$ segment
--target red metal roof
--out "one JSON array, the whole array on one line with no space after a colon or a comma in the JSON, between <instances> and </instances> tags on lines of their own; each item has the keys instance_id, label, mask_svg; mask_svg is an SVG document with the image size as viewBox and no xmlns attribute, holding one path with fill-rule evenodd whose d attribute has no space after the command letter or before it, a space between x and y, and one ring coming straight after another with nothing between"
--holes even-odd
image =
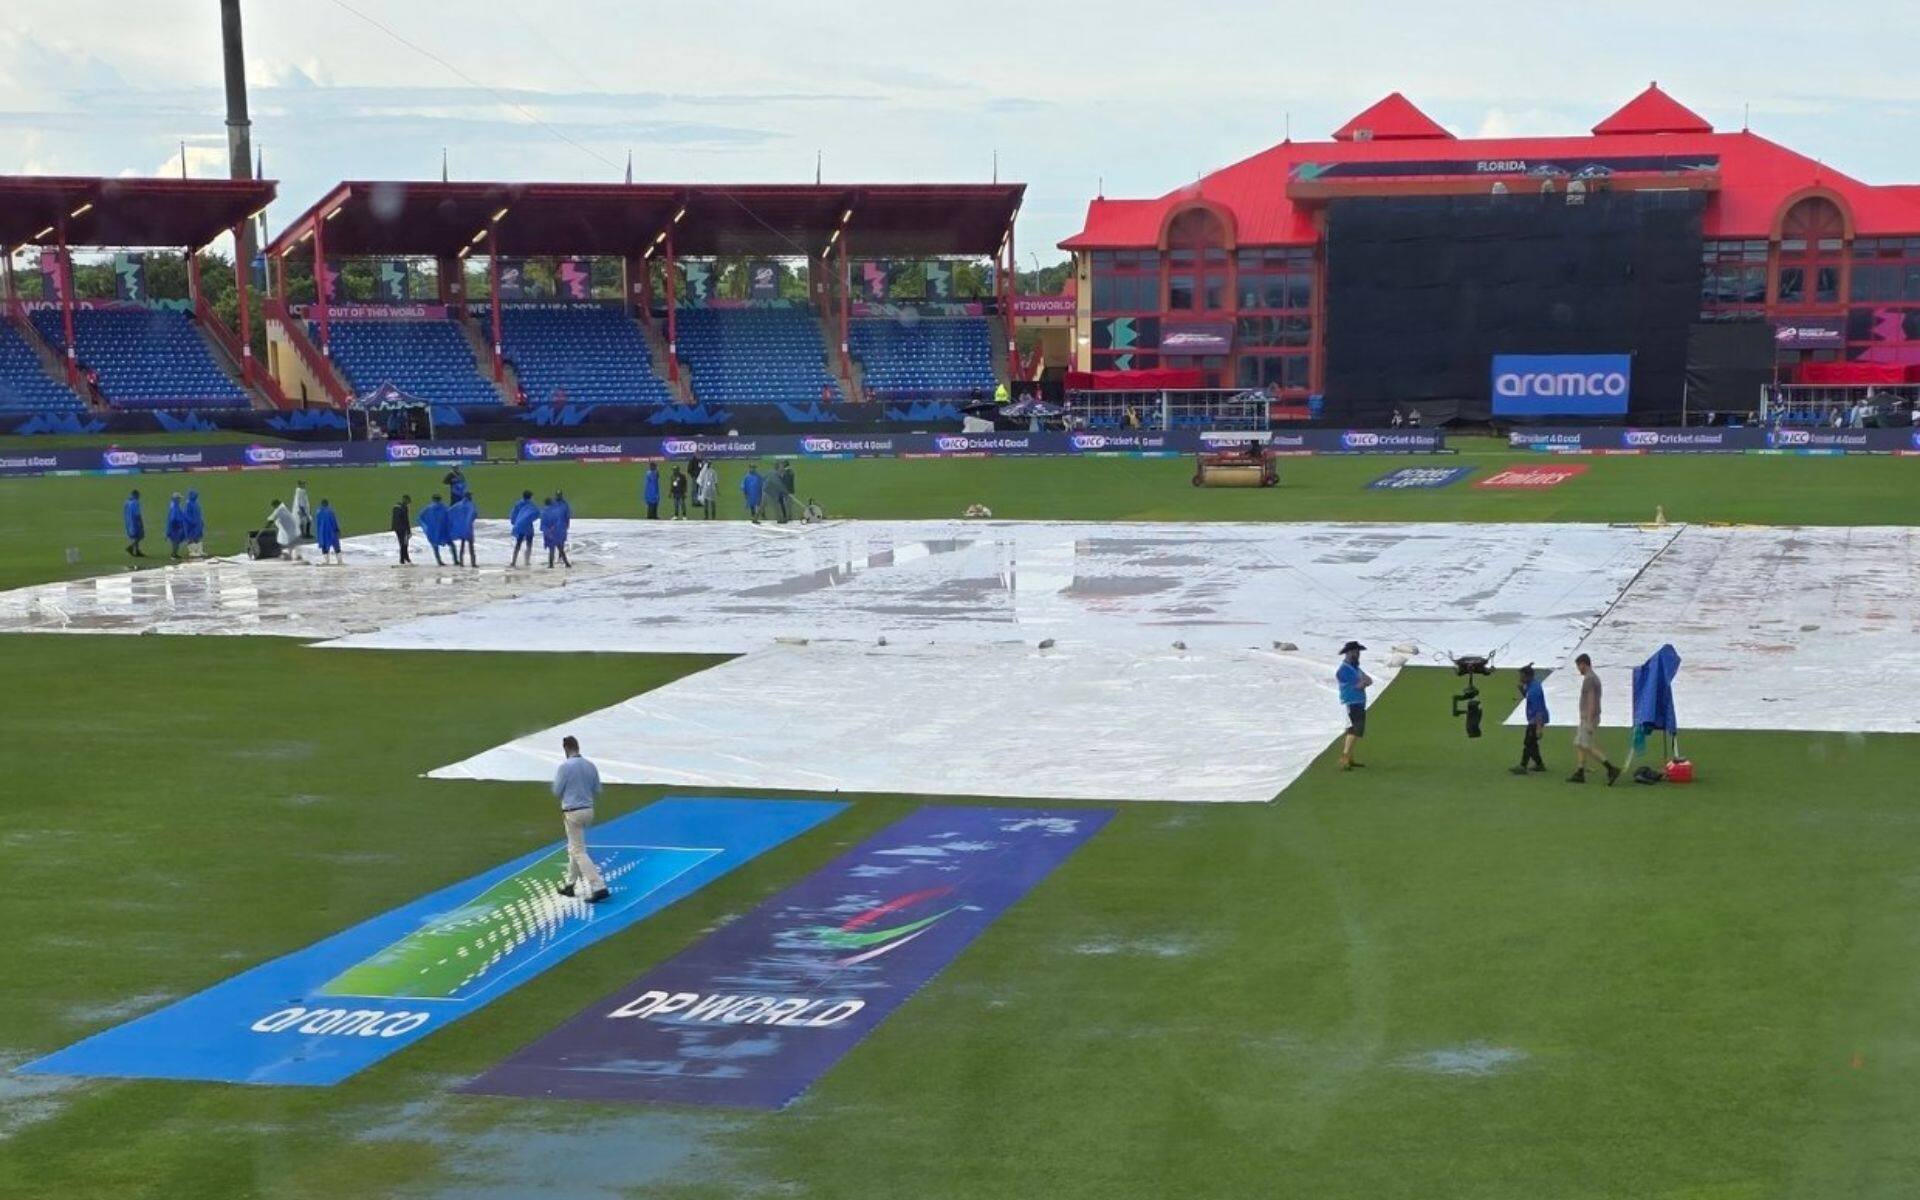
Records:
<instances>
[{"instance_id":1,"label":"red metal roof","mask_svg":"<svg viewBox=\"0 0 1920 1200\"><path fill-rule=\"evenodd\" d=\"M1237 245L1312 245L1319 239L1312 207L1289 198L1288 185L1300 170L1354 162L1387 164L1459 159L1466 174L1493 177L1481 164L1548 159L1652 157L1715 159L1720 186L1708 197L1703 226L1708 237L1766 238L1787 201L1809 188L1821 188L1840 198L1860 235L1920 235L1920 187L1871 186L1754 133L1689 132L1620 132L1597 136L1438 140L1429 138L1284 142L1154 199L1099 199L1090 203L1082 231L1059 244L1065 249L1156 247L1168 217L1193 200L1206 200L1230 213ZM1661 124L1677 123L1653 112L1651 100L1638 118Z\"/></svg>"},{"instance_id":2,"label":"red metal roof","mask_svg":"<svg viewBox=\"0 0 1920 1200\"><path fill-rule=\"evenodd\" d=\"M1449 138L1454 136L1405 98L1402 93L1395 91L1356 115L1332 135L1335 141L1390 140Z\"/></svg>"},{"instance_id":3,"label":"red metal roof","mask_svg":"<svg viewBox=\"0 0 1920 1200\"><path fill-rule=\"evenodd\" d=\"M271 181L32 176L0 176L0 251L31 243L55 244L58 225L65 222L67 244L79 247L200 248L263 208L274 198L278 186Z\"/></svg>"},{"instance_id":4,"label":"red metal roof","mask_svg":"<svg viewBox=\"0 0 1920 1200\"><path fill-rule=\"evenodd\" d=\"M1600 136L1631 134L1695 133L1712 133L1712 124L1662 91L1656 82L1595 126L1591 133Z\"/></svg>"},{"instance_id":5,"label":"red metal roof","mask_svg":"<svg viewBox=\"0 0 1920 1200\"><path fill-rule=\"evenodd\" d=\"M845 236L856 256L990 255L998 248L1024 197L1024 184L716 185L356 181L340 184L278 234L269 250L281 253L307 238L316 222L324 222L324 242L328 255L454 255L471 244L498 217L501 252L518 256L642 254L671 226L678 255L798 257L823 254L845 215Z\"/></svg>"}]
</instances>

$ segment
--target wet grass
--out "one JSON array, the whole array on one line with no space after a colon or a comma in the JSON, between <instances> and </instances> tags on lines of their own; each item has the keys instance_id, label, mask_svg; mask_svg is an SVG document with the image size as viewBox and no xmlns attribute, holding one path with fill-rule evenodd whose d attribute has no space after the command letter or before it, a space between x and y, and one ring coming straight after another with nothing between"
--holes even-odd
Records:
<instances>
[{"instance_id":1,"label":"wet grass","mask_svg":"<svg viewBox=\"0 0 1920 1200\"><path fill-rule=\"evenodd\" d=\"M1007 1197L1634 1198L1907 1197L1920 1174L1911 997L1920 989L1920 818L1911 811L1920 739L1882 736L1692 733L1702 780L1691 788L1567 786L1563 730L1547 743L1552 775L1515 780L1509 730L1470 743L1445 712L1451 677L1409 670L1383 696L1370 725L1368 770L1342 774L1325 755L1275 805L1132 805L785 1113L733 1114L501 1100L448 1091L923 801L861 795L849 811L337 1087L312 1090L96 1080L50 1086L0 1075L0 1194L80 1197L605 1196ZM8 881L0 948L0 1064L11 1066L488 867L556 835L550 799L538 784L431 781L419 773L710 665L711 657L320 652L277 639L0 636L0 870ZM1588 459L1589 473L1549 494L1365 492L1394 461L1299 460L1277 492L1195 492L1180 462L801 463L802 491L856 516L947 516L978 500L1004 516L1637 520L1661 502L1675 519L1896 523L1915 510L1920 467L1914 460ZM57 576L61 545L111 551L122 479L0 482L0 582ZM584 517L634 514L636 468L485 466L471 473L482 496L562 485ZM358 533L401 486L423 494L438 473L393 469L313 473ZM148 478L201 485L219 538L289 480L284 474ZM607 817L649 803L662 789L615 787Z\"/></svg>"}]
</instances>

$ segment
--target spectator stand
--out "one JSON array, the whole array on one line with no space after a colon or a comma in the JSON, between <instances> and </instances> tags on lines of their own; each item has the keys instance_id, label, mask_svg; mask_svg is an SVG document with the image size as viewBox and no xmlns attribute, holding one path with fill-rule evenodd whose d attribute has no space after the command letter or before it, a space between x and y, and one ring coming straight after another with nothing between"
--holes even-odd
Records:
<instances>
[{"instance_id":1,"label":"spectator stand","mask_svg":"<svg viewBox=\"0 0 1920 1200\"><path fill-rule=\"evenodd\" d=\"M356 258L433 261L434 293L405 299L444 306L452 320L473 331L481 364L497 387L511 390L510 366L518 365L529 405L564 397L569 404L771 402L813 412L860 396L852 330L857 305L887 294L874 288L874 263L968 257L991 260L991 297L967 328L969 361L978 349L970 336L1006 340L990 349L993 360L1012 358L1016 331L1010 315L1015 256L1014 225L1025 190L1022 184L727 185L349 181L339 184L285 228L268 248L276 304L306 303L315 361L334 362L334 326L345 306L393 299L341 295L342 264ZM749 267L745 296L718 297L713 288L721 263ZM639 325L644 343L584 326L610 309ZM805 295L780 295L781 272L805 278ZM469 295L468 271L483 262L486 295ZM550 273L552 292L530 295L526 281ZM426 394L421 380L393 379L405 389ZM518 315L529 306L555 314L537 319ZM704 363L688 387L687 366L697 357ZM554 353L553 339L563 339L579 352ZM909 360L909 379L932 378Z\"/></svg>"},{"instance_id":2,"label":"spectator stand","mask_svg":"<svg viewBox=\"0 0 1920 1200\"><path fill-rule=\"evenodd\" d=\"M55 355L66 386L78 395L147 409L278 405L283 400L267 373L258 370L251 352L250 264L234 254L238 330L229 327L215 314L202 289L198 256L227 233L239 248L250 244L249 227L277 194L272 181L30 176L0 176L0 251L5 253L0 290L8 320L32 351L43 345ZM73 250L101 251L182 250L189 288L184 304L153 305L137 272L121 275L116 301L82 301L74 287ZM37 301L24 300L13 259L31 247L37 251L43 292ZM90 352L102 361L90 366Z\"/></svg>"}]
</instances>

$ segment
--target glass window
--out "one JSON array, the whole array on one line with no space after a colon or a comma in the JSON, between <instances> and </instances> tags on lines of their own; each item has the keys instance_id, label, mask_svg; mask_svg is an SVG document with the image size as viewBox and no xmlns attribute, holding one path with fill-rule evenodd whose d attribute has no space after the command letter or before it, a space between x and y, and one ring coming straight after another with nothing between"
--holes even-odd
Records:
<instances>
[{"instance_id":1,"label":"glass window","mask_svg":"<svg viewBox=\"0 0 1920 1200\"><path fill-rule=\"evenodd\" d=\"M1816 270L1816 303L1838 303L1840 271L1837 266L1819 266Z\"/></svg>"},{"instance_id":2,"label":"glass window","mask_svg":"<svg viewBox=\"0 0 1920 1200\"><path fill-rule=\"evenodd\" d=\"M1782 304L1797 304L1804 300L1804 270L1798 267L1781 267L1778 279L1778 302Z\"/></svg>"},{"instance_id":3,"label":"glass window","mask_svg":"<svg viewBox=\"0 0 1920 1200\"><path fill-rule=\"evenodd\" d=\"M1821 238L1816 241L1817 248L1820 252L1831 253L1838 252L1843 249L1842 238Z\"/></svg>"},{"instance_id":4,"label":"glass window","mask_svg":"<svg viewBox=\"0 0 1920 1200\"><path fill-rule=\"evenodd\" d=\"M1190 264L1195 261L1196 253L1193 248L1174 248L1169 253L1169 258L1171 262L1179 264Z\"/></svg>"},{"instance_id":5,"label":"glass window","mask_svg":"<svg viewBox=\"0 0 1920 1200\"><path fill-rule=\"evenodd\" d=\"M1904 284L1900 299L1920 301L1920 265L1909 265L1903 268L1904 276Z\"/></svg>"},{"instance_id":6,"label":"glass window","mask_svg":"<svg viewBox=\"0 0 1920 1200\"><path fill-rule=\"evenodd\" d=\"M1782 253L1797 254L1805 254L1807 247L1807 242L1800 238L1782 239L1781 247Z\"/></svg>"},{"instance_id":7,"label":"glass window","mask_svg":"<svg viewBox=\"0 0 1920 1200\"><path fill-rule=\"evenodd\" d=\"M1091 256L1092 265L1097 268L1102 267L1110 267L1114 265L1116 260L1116 252L1110 251L1094 251Z\"/></svg>"},{"instance_id":8,"label":"glass window","mask_svg":"<svg viewBox=\"0 0 1920 1200\"><path fill-rule=\"evenodd\" d=\"M1190 274L1176 274L1169 277L1167 308L1171 310L1191 310L1194 306L1194 277Z\"/></svg>"},{"instance_id":9,"label":"glass window","mask_svg":"<svg viewBox=\"0 0 1920 1200\"><path fill-rule=\"evenodd\" d=\"M1279 360L1282 365L1281 383L1283 387L1301 389L1308 387L1310 376L1308 357L1303 355L1286 356Z\"/></svg>"},{"instance_id":10,"label":"glass window","mask_svg":"<svg viewBox=\"0 0 1920 1200\"><path fill-rule=\"evenodd\" d=\"M1113 275L1096 273L1093 279L1093 287L1092 306L1095 311L1112 311L1118 307L1116 295L1118 281Z\"/></svg>"},{"instance_id":11,"label":"glass window","mask_svg":"<svg viewBox=\"0 0 1920 1200\"><path fill-rule=\"evenodd\" d=\"M1285 308L1309 308L1312 302L1312 277L1310 273L1298 272L1286 275L1287 291Z\"/></svg>"},{"instance_id":12,"label":"glass window","mask_svg":"<svg viewBox=\"0 0 1920 1200\"><path fill-rule=\"evenodd\" d=\"M1739 291L1736 298L1740 303L1760 305L1765 303L1766 283L1766 270L1764 266L1751 265L1740 268L1740 278Z\"/></svg>"},{"instance_id":13,"label":"glass window","mask_svg":"<svg viewBox=\"0 0 1920 1200\"><path fill-rule=\"evenodd\" d=\"M1208 310L1219 310L1225 307L1226 282L1224 276L1215 274L1204 277L1204 307Z\"/></svg>"}]
</instances>

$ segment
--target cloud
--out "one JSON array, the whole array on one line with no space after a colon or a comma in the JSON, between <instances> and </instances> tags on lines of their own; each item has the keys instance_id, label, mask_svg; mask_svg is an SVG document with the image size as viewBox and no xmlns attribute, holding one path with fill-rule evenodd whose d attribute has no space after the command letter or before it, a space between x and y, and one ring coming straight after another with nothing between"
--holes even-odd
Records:
<instances>
[{"instance_id":1,"label":"cloud","mask_svg":"<svg viewBox=\"0 0 1920 1200\"><path fill-rule=\"evenodd\" d=\"M228 171L228 153L225 145L196 145L188 142L148 173L128 168L119 172L123 176L149 175L164 178L179 178L182 174L182 153L185 157L185 175L190 178L225 178Z\"/></svg>"}]
</instances>

